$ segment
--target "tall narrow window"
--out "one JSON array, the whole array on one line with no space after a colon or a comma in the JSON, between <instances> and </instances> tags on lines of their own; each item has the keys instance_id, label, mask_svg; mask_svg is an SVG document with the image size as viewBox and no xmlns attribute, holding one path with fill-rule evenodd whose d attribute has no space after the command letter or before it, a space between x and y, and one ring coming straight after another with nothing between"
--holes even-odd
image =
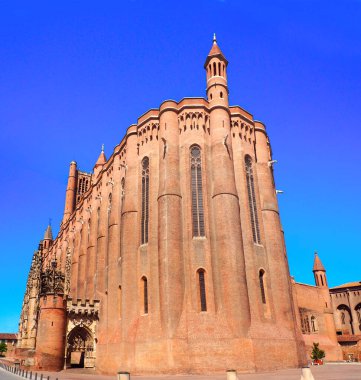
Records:
<instances>
[{"instance_id":1,"label":"tall narrow window","mask_svg":"<svg viewBox=\"0 0 361 380\"><path fill-rule=\"evenodd\" d=\"M202 178L201 155L201 151L199 146L195 145L190 148L191 162L191 180L192 202L192 217L193 233L193 237L205 236L204 221L203 197L202 186Z\"/></svg>"},{"instance_id":2,"label":"tall narrow window","mask_svg":"<svg viewBox=\"0 0 361 380\"><path fill-rule=\"evenodd\" d=\"M112 193L109 193L108 200L107 216L107 220L108 226L109 228L110 217L112 205Z\"/></svg>"},{"instance_id":3,"label":"tall narrow window","mask_svg":"<svg viewBox=\"0 0 361 380\"><path fill-rule=\"evenodd\" d=\"M311 331L315 333L318 330L317 325L316 317L315 316L311 316Z\"/></svg>"},{"instance_id":4,"label":"tall narrow window","mask_svg":"<svg viewBox=\"0 0 361 380\"><path fill-rule=\"evenodd\" d=\"M259 273L259 279L261 295L262 303L265 304L266 304L266 297L264 285L264 274L265 274L264 270L260 270Z\"/></svg>"},{"instance_id":5,"label":"tall narrow window","mask_svg":"<svg viewBox=\"0 0 361 380\"><path fill-rule=\"evenodd\" d=\"M311 331L310 332L310 327L309 320L308 316L305 317L306 331L309 335Z\"/></svg>"},{"instance_id":6,"label":"tall narrow window","mask_svg":"<svg viewBox=\"0 0 361 380\"><path fill-rule=\"evenodd\" d=\"M360 323L361 325L361 314L359 309L356 311L358 323Z\"/></svg>"},{"instance_id":7,"label":"tall narrow window","mask_svg":"<svg viewBox=\"0 0 361 380\"><path fill-rule=\"evenodd\" d=\"M254 182L254 178L252 165L252 161L251 157L247 155L245 158L246 170L246 179L247 183L248 197L250 212L250 216L252 228L253 239L255 243L260 244L260 234L258 218L257 209L255 189Z\"/></svg>"},{"instance_id":8,"label":"tall narrow window","mask_svg":"<svg viewBox=\"0 0 361 380\"><path fill-rule=\"evenodd\" d=\"M120 285L118 287L118 318L120 319L122 316L122 289Z\"/></svg>"},{"instance_id":9,"label":"tall narrow window","mask_svg":"<svg viewBox=\"0 0 361 380\"><path fill-rule=\"evenodd\" d=\"M144 277L142 277L143 289L142 288L143 296L143 312L144 314L148 314L148 286L147 279L144 275Z\"/></svg>"},{"instance_id":10,"label":"tall narrow window","mask_svg":"<svg viewBox=\"0 0 361 380\"><path fill-rule=\"evenodd\" d=\"M97 210L97 237L99 232L100 218L100 207L98 207Z\"/></svg>"},{"instance_id":11,"label":"tall narrow window","mask_svg":"<svg viewBox=\"0 0 361 380\"><path fill-rule=\"evenodd\" d=\"M125 179L124 176L121 180L121 196L122 200L124 198L125 184Z\"/></svg>"},{"instance_id":12,"label":"tall narrow window","mask_svg":"<svg viewBox=\"0 0 361 380\"><path fill-rule=\"evenodd\" d=\"M89 244L90 236L91 224L91 220L89 217L87 225L87 241Z\"/></svg>"},{"instance_id":13,"label":"tall narrow window","mask_svg":"<svg viewBox=\"0 0 361 380\"><path fill-rule=\"evenodd\" d=\"M142 161L142 203L141 226L141 244L145 244L148 243L148 234L149 212L149 160L146 156Z\"/></svg>"},{"instance_id":14,"label":"tall narrow window","mask_svg":"<svg viewBox=\"0 0 361 380\"><path fill-rule=\"evenodd\" d=\"M198 272L199 287L200 301L201 311L207 311L206 293L205 282L205 272L203 269L199 269Z\"/></svg>"}]
</instances>

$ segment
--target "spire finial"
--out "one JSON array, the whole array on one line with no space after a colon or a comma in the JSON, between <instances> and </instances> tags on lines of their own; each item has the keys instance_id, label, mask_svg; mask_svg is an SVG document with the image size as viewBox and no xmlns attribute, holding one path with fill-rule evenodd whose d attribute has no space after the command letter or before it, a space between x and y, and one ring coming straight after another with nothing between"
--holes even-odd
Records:
<instances>
[{"instance_id":1,"label":"spire finial","mask_svg":"<svg viewBox=\"0 0 361 380\"><path fill-rule=\"evenodd\" d=\"M213 43L216 44L217 43L216 34L215 32L213 35Z\"/></svg>"},{"instance_id":2,"label":"spire finial","mask_svg":"<svg viewBox=\"0 0 361 380\"><path fill-rule=\"evenodd\" d=\"M101 152L104 152L104 144L102 144L101 148Z\"/></svg>"}]
</instances>

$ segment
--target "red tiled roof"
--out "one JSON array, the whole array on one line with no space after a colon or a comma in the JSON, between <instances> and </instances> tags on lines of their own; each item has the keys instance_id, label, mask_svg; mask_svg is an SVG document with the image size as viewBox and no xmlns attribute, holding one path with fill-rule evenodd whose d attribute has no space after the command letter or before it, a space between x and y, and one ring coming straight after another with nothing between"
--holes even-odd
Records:
<instances>
[{"instance_id":1,"label":"red tiled roof","mask_svg":"<svg viewBox=\"0 0 361 380\"><path fill-rule=\"evenodd\" d=\"M361 335L338 335L337 338L338 342L359 342L357 341L361 340Z\"/></svg>"},{"instance_id":2,"label":"red tiled roof","mask_svg":"<svg viewBox=\"0 0 361 380\"><path fill-rule=\"evenodd\" d=\"M17 334L13 333L0 333L0 340L17 340Z\"/></svg>"},{"instance_id":3,"label":"red tiled roof","mask_svg":"<svg viewBox=\"0 0 361 380\"><path fill-rule=\"evenodd\" d=\"M356 282L351 282L347 283L331 288L332 289L350 288L355 287L360 287L361 285L361 281L354 281Z\"/></svg>"}]
</instances>

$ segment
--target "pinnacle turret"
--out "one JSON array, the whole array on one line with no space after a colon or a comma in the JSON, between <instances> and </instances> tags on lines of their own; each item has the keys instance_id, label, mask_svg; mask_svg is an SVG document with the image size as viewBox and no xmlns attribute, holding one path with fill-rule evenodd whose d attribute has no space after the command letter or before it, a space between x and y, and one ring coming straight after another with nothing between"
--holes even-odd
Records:
<instances>
[{"instance_id":1,"label":"pinnacle turret","mask_svg":"<svg viewBox=\"0 0 361 380\"><path fill-rule=\"evenodd\" d=\"M44 240L53 240L53 238L51 225L49 222L49 225L48 225L44 235Z\"/></svg>"},{"instance_id":2,"label":"pinnacle turret","mask_svg":"<svg viewBox=\"0 0 361 380\"><path fill-rule=\"evenodd\" d=\"M104 151L104 143L102 146L101 152L98 158L94 167L95 168L100 167L98 166L103 166L106 162L107 161Z\"/></svg>"},{"instance_id":3,"label":"pinnacle turret","mask_svg":"<svg viewBox=\"0 0 361 380\"><path fill-rule=\"evenodd\" d=\"M315 281L316 286L324 288L328 287L327 282L326 271L316 251L315 253L313 269L313 270Z\"/></svg>"},{"instance_id":4,"label":"pinnacle turret","mask_svg":"<svg viewBox=\"0 0 361 380\"><path fill-rule=\"evenodd\" d=\"M212 47L207 57L205 62L204 67L206 71L206 80L207 85L206 89L207 93L207 97L211 107L218 106L225 107L229 107L228 100L227 70L228 62L217 44L217 40L215 34L214 34Z\"/></svg>"},{"instance_id":5,"label":"pinnacle turret","mask_svg":"<svg viewBox=\"0 0 361 380\"><path fill-rule=\"evenodd\" d=\"M321 271L326 272L326 271L319 257L317 252L315 252L314 260L313 271L313 272L317 271Z\"/></svg>"}]
</instances>

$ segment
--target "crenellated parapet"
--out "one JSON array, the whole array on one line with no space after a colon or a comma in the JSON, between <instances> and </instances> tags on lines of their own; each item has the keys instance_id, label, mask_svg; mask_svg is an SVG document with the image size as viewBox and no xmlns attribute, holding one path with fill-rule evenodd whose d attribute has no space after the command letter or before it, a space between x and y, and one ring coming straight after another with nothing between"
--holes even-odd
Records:
<instances>
[{"instance_id":1,"label":"crenellated parapet","mask_svg":"<svg viewBox=\"0 0 361 380\"><path fill-rule=\"evenodd\" d=\"M67 306L67 312L70 318L88 318L90 317L95 319L98 318L100 300L95 300L91 301L86 298L85 302L80 299L74 300L72 298L68 298L66 308Z\"/></svg>"}]
</instances>

